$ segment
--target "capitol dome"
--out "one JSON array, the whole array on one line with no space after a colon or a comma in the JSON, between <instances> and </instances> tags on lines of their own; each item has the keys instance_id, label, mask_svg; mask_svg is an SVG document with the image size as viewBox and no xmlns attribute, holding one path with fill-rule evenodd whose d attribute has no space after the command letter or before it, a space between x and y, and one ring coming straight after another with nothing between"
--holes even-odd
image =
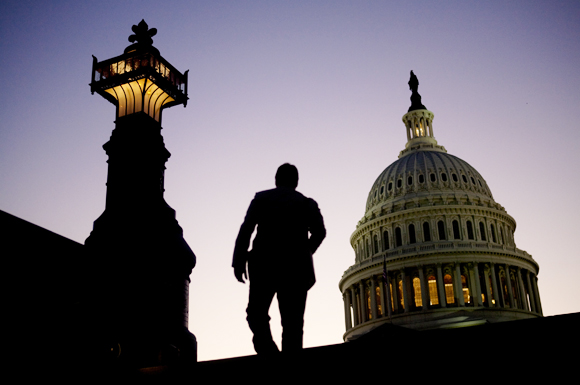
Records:
<instances>
[{"instance_id":1,"label":"capitol dome","mask_svg":"<svg viewBox=\"0 0 580 385\"><path fill-rule=\"evenodd\" d=\"M412 91L411 106L403 118L407 134L407 144L397 160L387 167L378 177L372 186L367 199L364 217L360 220L350 240L355 254L355 263L346 270L339 284L345 306L346 340L354 339L385 322L420 330L466 326L542 316L537 280L539 266L527 252L516 248L514 238L516 222L494 198L485 180L478 171L465 161L449 154L434 138L432 125L434 114L421 104L421 97L417 92L418 82L413 72L409 84Z\"/></svg>"},{"instance_id":2,"label":"capitol dome","mask_svg":"<svg viewBox=\"0 0 580 385\"><path fill-rule=\"evenodd\" d=\"M493 197L486 182L478 172L465 161L443 151L416 151L403 157L386 168L379 176L373 185L369 194L366 208L367 214L386 204L395 204L402 203L410 199L423 197L432 199L436 195L453 195L467 193L472 197L489 201L493 201Z\"/></svg>"}]
</instances>

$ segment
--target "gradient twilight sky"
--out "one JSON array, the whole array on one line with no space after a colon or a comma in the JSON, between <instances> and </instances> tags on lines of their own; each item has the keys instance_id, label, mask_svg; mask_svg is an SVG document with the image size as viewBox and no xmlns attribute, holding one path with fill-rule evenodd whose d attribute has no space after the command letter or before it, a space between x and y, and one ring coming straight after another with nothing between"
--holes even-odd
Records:
<instances>
[{"instance_id":1,"label":"gradient twilight sky","mask_svg":"<svg viewBox=\"0 0 580 385\"><path fill-rule=\"evenodd\" d=\"M254 192L274 187L274 171L284 162L294 163L300 171L299 191L318 200L329 234L314 258L318 282L309 293L305 322L305 347L341 343L344 330L343 305L337 282L355 259L348 239L364 213L367 195L375 179L398 155L407 141L402 118L410 104L409 70L415 70L424 104L435 114L434 135L441 145L476 168L486 180L495 198L517 222L516 246L530 253L540 266L539 287L545 316L580 311L580 259L574 243L579 237L580 131L577 127L580 104L580 1L399 1L47 1L3 0L0 7L0 209L83 244L105 205L107 158L102 148L114 127L115 107L89 89L93 53L100 61L121 54L127 45L132 25L143 19L158 30L153 43L180 72L189 69L189 104L165 110L163 118L165 145L172 154L166 166L165 199L176 211L185 237L199 259L190 286L190 329L198 339L200 360L254 354L245 317L248 286L237 282L230 267L235 238ZM279 341L279 319L276 302L271 310L274 337ZM42 328L44 314L38 314L38 328Z\"/></svg>"}]
</instances>

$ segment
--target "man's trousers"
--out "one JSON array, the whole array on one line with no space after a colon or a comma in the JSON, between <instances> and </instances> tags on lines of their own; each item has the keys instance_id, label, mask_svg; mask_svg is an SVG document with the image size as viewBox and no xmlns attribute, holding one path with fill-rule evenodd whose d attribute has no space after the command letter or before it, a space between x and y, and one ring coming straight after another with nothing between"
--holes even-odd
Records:
<instances>
[{"instance_id":1,"label":"man's trousers","mask_svg":"<svg viewBox=\"0 0 580 385\"><path fill-rule=\"evenodd\" d=\"M250 288L249 301L247 309L247 321L254 335L253 340L255 350L259 354L266 354L278 352L278 348L273 341L269 322L270 318L268 314L271 303L275 294L277 294L282 326L282 352L295 352L302 349L304 316L307 293L307 290L289 284L279 285L259 279L252 281L250 277Z\"/></svg>"}]
</instances>

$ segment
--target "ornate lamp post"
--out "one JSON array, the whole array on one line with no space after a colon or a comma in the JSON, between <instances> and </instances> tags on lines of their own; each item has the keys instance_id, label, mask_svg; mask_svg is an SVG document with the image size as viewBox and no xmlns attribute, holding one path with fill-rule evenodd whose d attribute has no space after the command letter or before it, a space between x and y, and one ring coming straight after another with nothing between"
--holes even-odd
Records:
<instances>
[{"instance_id":1,"label":"ornate lamp post","mask_svg":"<svg viewBox=\"0 0 580 385\"><path fill-rule=\"evenodd\" d=\"M196 359L196 339L188 330L188 300L189 276L195 264L195 256L183 237L181 228L175 218L175 212L164 200L164 169L170 154L165 147L161 133L161 118L163 110L172 106L187 103L187 70L183 75L164 59L152 44L156 29L149 29L144 20L132 29L135 34L128 37L131 44L122 55L100 62L93 56L91 92L96 92L116 106L116 122L111 138L103 147L109 157L108 164L106 207L102 215L95 221L93 230L85 243L94 264L91 274L92 298L97 314L99 335L108 342L115 362L132 367L147 367L161 365L181 359Z\"/></svg>"}]
</instances>

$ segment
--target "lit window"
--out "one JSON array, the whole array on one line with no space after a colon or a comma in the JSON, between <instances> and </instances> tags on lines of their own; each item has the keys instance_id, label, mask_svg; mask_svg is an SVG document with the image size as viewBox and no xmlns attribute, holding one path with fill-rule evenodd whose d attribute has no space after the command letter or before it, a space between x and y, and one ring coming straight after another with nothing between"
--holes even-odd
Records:
<instances>
[{"instance_id":1,"label":"lit window","mask_svg":"<svg viewBox=\"0 0 580 385\"><path fill-rule=\"evenodd\" d=\"M399 279L398 284L398 292L399 302L401 309L404 309L404 304L403 287L403 283L401 279Z\"/></svg>"},{"instance_id":2,"label":"lit window","mask_svg":"<svg viewBox=\"0 0 580 385\"><path fill-rule=\"evenodd\" d=\"M421 290L420 279L416 276L413 280L414 298L416 307L421 307L422 305Z\"/></svg>"},{"instance_id":3,"label":"lit window","mask_svg":"<svg viewBox=\"0 0 580 385\"><path fill-rule=\"evenodd\" d=\"M420 121L415 123L415 137L420 137L425 136L425 132L423 126L423 120L422 118L419 120Z\"/></svg>"},{"instance_id":4,"label":"lit window","mask_svg":"<svg viewBox=\"0 0 580 385\"><path fill-rule=\"evenodd\" d=\"M428 277L428 281L430 300L430 304L433 305L438 305L439 303L437 292L437 283L435 277L431 275L431 276Z\"/></svg>"}]
</instances>

